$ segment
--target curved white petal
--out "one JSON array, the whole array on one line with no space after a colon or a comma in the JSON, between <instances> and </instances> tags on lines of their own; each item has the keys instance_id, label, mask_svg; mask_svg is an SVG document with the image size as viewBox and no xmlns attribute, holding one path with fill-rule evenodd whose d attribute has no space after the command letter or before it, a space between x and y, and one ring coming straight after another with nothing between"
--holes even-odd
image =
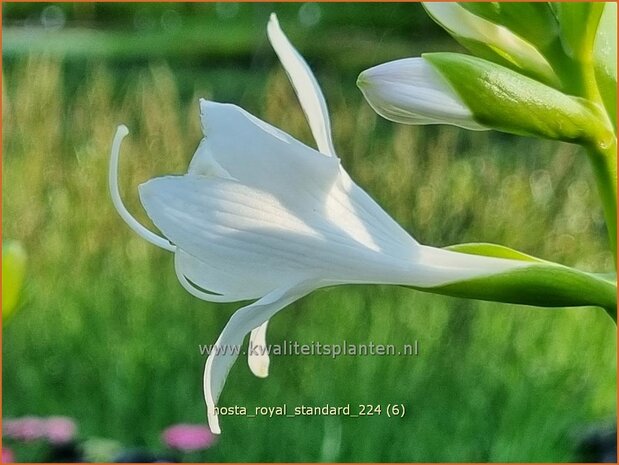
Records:
<instances>
[{"instance_id":1,"label":"curved white petal","mask_svg":"<svg viewBox=\"0 0 619 465\"><path fill-rule=\"evenodd\" d=\"M263 378L268 377L270 361L266 339L266 335L268 324L268 320L260 326L252 330L250 334L250 349L253 348L255 349L248 352L248 364L253 374L258 377Z\"/></svg>"},{"instance_id":2,"label":"curved white petal","mask_svg":"<svg viewBox=\"0 0 619 465\"><path fill-rule=\"evenodd\" d=\"M306 281L277 289L252 304L238 310L231 318L224 328L207 359L204 374L204 392L207 409L207 415L210 428L214 434L221 434L218 418L215 408L229 371L238 355L238 351L233 348L239 348L247 334L267 321L276 313L283 308L319 287L317 281Z\"/></svg>"},{"instance_id":3,"label":"curved white petal","mask_svg":"<svg viewBox=\"0 0 619 465\"><path fill-rule=\"evenodd\" d=\"M235 180L268 191L277 191L281 194L298 186L311 186L315 184L324 189L333 183L338 174L339 159L327 157L317 157L318 152L282 131L248 113L236 105L218 103L201 99L200 106L202 127L205 137L199 146L191 162L188 173Z\"/></svg>"},{"instance_id":4,"label":"curved white petal","mask_svg":"<svg viewBox=\"0 0 619 465\"><path fill-rule=\"evenodd\" d=\"M222 268L218 268L193 256L179 248L175 256L175 270L180 283L189 293L196 297L209 302L231 302L254 299L259 297L263 294L252 293L252 289L256 289L256 285L252 284L251 277L245 277L246 281L241 281L241 277L236 274L228 272Z\"/></svg>"},{"instance_id":5,"label":"curved white petal","mask_svg":"<svg viewBox=\"0 0 619 465\"><path fill-rule=\"evenodd\" d=\"M377 113L389 120L406 124L449 124L473 130L483 130L488 129L475 121L470 110L449 84L431 64L421 57L397 60L379 65L364 71L360 74L357 83L367 101Z\"/></svg>"},{"instance_id":6,"label":"curved white petal","mask_svg":"<svg viewBox=\"0 0 619 465\"><path fill-rule=\"evenodd\" d=\"M305 262L296 251L308 239L319 234L287 211L274 196L233 181L188 175L175 177L156 178L140 186L140 197L143 205L155 225L183 251L187 253L183 258L181 271L201 287L220 294L232 294L246 299L260 297L295 277L304 278L310 270L304 269ZM287 237L290 241L282 247Z\"/></svg>"},{"instance_id":7,"label":"curved white petal","mask_svg":"<svg viewBox=\"0 0 619 465\"><path fill-rule=\"evenodd\" d=\"M320 152L330 156L336 156L332 140L330 120L325 99L313 73L303 58L292 45L281 29L276 15L272 13L268 24L267 31L269 40L280 60L296 93L307 118L311 130Z\"/></svg>"},{"instance_id":8,"label":"curved white petal","mask_svg":"<svg viewBox=\"0 0 619 465\"><path fill-rule=\"evenodd\" d=\"M359 222L361 226L355 225L356 231L365 231L373 237L372 241L378 249L388 254L397 255L402 247L407 249L418 242L410 235L361 188L353 181L345 170L341 168L336 188L331 189L331 203L334 207L330 217L340 225L347 220L350 227ZM353 215L358 219L348 220Z\"/></svg>"}]
</instances>

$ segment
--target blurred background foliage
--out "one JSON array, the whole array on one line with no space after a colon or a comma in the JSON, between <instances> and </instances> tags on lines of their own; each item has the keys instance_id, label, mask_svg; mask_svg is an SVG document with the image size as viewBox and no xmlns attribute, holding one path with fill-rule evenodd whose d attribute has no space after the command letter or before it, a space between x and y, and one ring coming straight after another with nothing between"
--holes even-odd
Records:
<instances>
[{"instance_id":1,"label":"blurred background foliage","mask_svg":"<svg viewBox=\"0 0 619 465\"><path fill-rule=\"evenodd\" d=\"M127 204L137 217L149 224L136 196L136 185L156 175L184 172L200 138L197 99L203 97L233 102L312 145L310 134L291 88L266 39L265 28L269 12L278 12L283 29L314 68L329 102L337 150L351 176L422 243L439 246L472 241L498 242L544 258L593 271L611 271L612 263L593 181L583 153L575 146L487 132L469 132L451 127L406 127L379 119L354 87L357 73L374 64L427 51L460 49L414 4L41 4L3 3L3 238L20 240L28 255L28 272L20 310L3 330L3 416L70 415L78 421L81 435L114 438L125 444L158 449L160 430L175 422L204 422L201 378L204 360L197 345L212 343L238 304L212 305L189 296L175 280L171 255L144 242L121 222L108 197L106 174L112 131L123 121L132 131L124 146L122 182ZM582 461L577 444L588 428L616 418L616 332L603 310L592 308L549 310L460 300L391 287L350 286L317 291L279 314L270 325L269 342L300 341L407 344L419 340L419 357L274 357L268 380L254 378L241 358L232 370L220 404L248 406L403 403L409 412L403 419L322 417L272 418L223 417L223 435L208 456L208 461ZM16 451L18 460L34 459L27 448Z\"/></svg>"}]
</instances>

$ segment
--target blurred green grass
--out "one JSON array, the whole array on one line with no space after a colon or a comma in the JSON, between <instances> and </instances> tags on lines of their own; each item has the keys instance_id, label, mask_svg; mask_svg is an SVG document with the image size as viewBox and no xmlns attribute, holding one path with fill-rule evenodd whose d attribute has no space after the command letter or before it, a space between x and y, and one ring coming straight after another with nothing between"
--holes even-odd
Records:
<instances>
[{"instance_id":1,"label":"blurred green grass","mask_svg":"<svg viewBox=\"0 0 619 465\"><path fill-rule=\"evenodd\" d=\"M30 255L26 294L21 310L3 331L3 416L63 414L77 418L82 436L114 437L126 444L160 448L159 432L173 422L204 422L201 379L204 360L197 346L212 343L238 304L214 305L196 300L183 291L173 275L172 256L145 243L123 224L110 203L106 181L108 153L115 125L124 121L132 131L125 143L121 182L129 209L148 224L136 196L136 185L156 175L184 172L200 137L197 102L199 96L232 101L312 145L309 131L284 74L272 59L258 69L245 61L217 65L195 81L159 57L129 68L95 58L76 63L48 53L15 54L3 68L3 237L21 240ZM467 301L383 286L349 286L316 292L281 312L271 323L268 342L299 341L408 344L418 339L421 351L419 357L274 357L268 380L254 378L241 358L232 370L220 404L245 406L402 403L408 408L405 418L223 418L221 441L204 456L208 461L574 461L578 435L589 425L616 418L616 333L603 311L594 308L549 310ZM354 88L354 78L330 60L322 67L318 51L313 60L330 105L336 146L349 174L421 242L438 246L470 241L498 242L544 258L590 270L610 271L613 261L606 247L603 219L586 161L577 147L491 133L473 133L450 127L404 127L378 119ZM263 37L256 46L268 50Z\"/></svg>"}]
</instances>

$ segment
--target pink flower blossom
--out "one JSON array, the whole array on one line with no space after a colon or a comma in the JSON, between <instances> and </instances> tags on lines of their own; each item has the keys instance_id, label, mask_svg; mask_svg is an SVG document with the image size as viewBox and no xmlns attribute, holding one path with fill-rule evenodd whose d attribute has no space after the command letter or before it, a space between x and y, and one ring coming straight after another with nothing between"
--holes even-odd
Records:
<instances>
[{"instance_id":1,"label":"pink flower blossom","mask_svg":"<svg viewBox=\"0 0 619 465\"><path fill-rule=\"evenodd\" d=\"M18 441L24 441L28 442L37 440L43 438L45 435L45 420L38 417L30 416L9 420L5 420L3 423L3 435Z\"/></svg>"},{"instance_id":2,"label":"pink flower blossom","mask_svg":"<svg viewBox=\"0 0 619 465\"><path fill-rule=\"evenodd\" d=\"M30 416L8 420L3 421L3 435L17 441L29 442L41 439L45 439L54 444L61 444L69 442L74 438L77 429L74 421L70 418L61 416L45 418Z\"/></svg>"},{"instance_id":3,"label":"pink flower blossom","mask_svg":"<svg viewBox=\"0 0 619 465\"><path fill-rule=\"evenodd\" d=\"M212 446L215 441L215 437L206 426L193 424L177 424L165 429L162 435L162 440L168 447L186 452L206 449Z\"/></svg>"},{"instance_id":4,"label":"pink flower blossom","mask_svg":"<svg viewBox=\"0 0 619 465\"><path fill-rule=\"evenodd\" d=\"M15 461L14 456L11 450L12 449L10 449L6 447L2 447L2 455L1 459L2 463L11 463Z\"/></svg>"},{"instance_id":5,"label":"pink flower blossom","mask_svg":"<svg viewBox=\"0 0 619 465\"><path fill-rule=\"evenodd\" d=\"M58 416L56 417L49 417L45 422L45 436L52 444L62 444L70 442L75 436L77 428L75 423L72 419L67 417Z\"/></svg>"}]
</instances>

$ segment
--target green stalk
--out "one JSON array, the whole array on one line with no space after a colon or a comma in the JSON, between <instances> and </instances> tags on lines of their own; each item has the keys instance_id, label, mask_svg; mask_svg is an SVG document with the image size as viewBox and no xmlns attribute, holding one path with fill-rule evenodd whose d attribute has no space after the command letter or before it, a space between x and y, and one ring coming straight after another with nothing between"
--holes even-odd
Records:
<instances>
[{"instance_id":1,"label":"green stalk","mask_svg":"<svg viewBox=\"0 0 619 465\"><path fill-rule=\"evenodd\" d=\"M613 124L607 114L595 75L592 53L587 53L579 62L580 75L583 89L583 96L601 108L602 122L607 129L601 128L596 141L588 147L593 170L597 185L598 191L603 208L609 237L609 242L615 263L615 270L617 266L617 142Z\"/></svg>"},{"instance_id":2,"label":"green stalk","mask_svg":"<svg viewBox=\"0 0 619 465\"><path fill-rule=\"evenodd\" d=\"M616 139L614 136L612 141L605 144L601 143L596 146L589 149L590 159L596 180L598 191L602 204L605 217L611 250L615 261L615 269L617 264L617 150Z\"/></svg>"},{"instance_id":3,"label":"green stalk","mask_svg":"<svg viewBox=\"0 0 619 465\"><path fill-rule=\"evenodd\" d=\"M548 45L547 55L562 82L564 92L585 98L600 109L600 121L598 133L592 141L586 145L596 181L599 196L602 203L609 239L609 243L617 269L617 145L615 128L609 116L606 112L603 99L596 79L593 58L593 49L599 17L594 16L587 29L586 40L579 53L575 56L568 56L559 39Z\"/></svg>"}]
</instances>

